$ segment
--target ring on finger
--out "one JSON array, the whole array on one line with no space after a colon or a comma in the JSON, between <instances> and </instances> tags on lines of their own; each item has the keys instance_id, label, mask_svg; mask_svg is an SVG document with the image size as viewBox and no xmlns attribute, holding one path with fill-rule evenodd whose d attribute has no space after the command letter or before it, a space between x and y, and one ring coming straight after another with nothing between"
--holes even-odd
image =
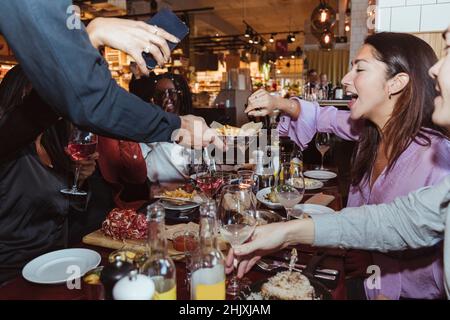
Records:
<instances>
[{"instance_id":1,"label":"ring on finger","mask_svg":"<svg viewBox=\"0 0 450 320\"><path fill-rule=\"evenodd\" d=\"M147 46L143 49L145 53L149 54L150 52L150 48L151 47Z\"/></svg>"}]
</instances>

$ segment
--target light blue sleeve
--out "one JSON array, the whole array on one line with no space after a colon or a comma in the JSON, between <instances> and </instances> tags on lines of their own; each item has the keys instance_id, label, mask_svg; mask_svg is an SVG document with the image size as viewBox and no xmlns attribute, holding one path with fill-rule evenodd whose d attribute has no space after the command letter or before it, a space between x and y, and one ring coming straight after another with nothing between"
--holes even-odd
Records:
<instances>
[{"instance_id":1,"label":"light blue sleeve","mask_svg":"<svg viewBox=\"0 0 450 320\"><path fill-rule=\"evenodd\" d=\"M399 250L432 246L444 239L445 223L448 203L444 203L450 193L450 177L447 177L443 182L433 187L424 188L412 193L405 197L398 198L389 204L374 205L357 208L348 208L343 210L338 214L318 216L313 217L315 228L314 246L334 246L382 251Z\"/></svg>"}]
</instances>

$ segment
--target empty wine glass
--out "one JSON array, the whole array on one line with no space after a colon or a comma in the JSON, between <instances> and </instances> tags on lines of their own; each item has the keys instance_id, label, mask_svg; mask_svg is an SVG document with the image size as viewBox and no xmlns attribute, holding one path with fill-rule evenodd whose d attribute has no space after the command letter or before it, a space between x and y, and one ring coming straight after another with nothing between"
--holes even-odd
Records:
<instances>
[{"instance_id":1,"label":"empty wine glass","mask_svg":"<svg viewBox=\"0 0 450 320\"><path fill-rule=\"evenodd\" d=\"M316 147L321 154L321 165L320 170L324 170L324 164L323 166L324 161L324 157L327 151L330 149L331 145L331 141L330 134L328 133L318 133L317 132L315 141Z\"/></svg>"},{"instance_id":2,"label":"empty wine glass","mask_svg":"<svg viewBox=\"0 0 450 320\"><path fill-rule=\"evenodd\" d=\"M255 215L255 197L252 191L251 187L245 187L242 185L228 185L223 188L219 203L218 215L220 223L220 233L225 240L233 247L240 245L247 241L254 232L257 222ZM238 295L243 282L247 279L238 280L236 274L237 260L235 260L235 267L231 278L228 283L227 290L227 294L232 295Z\"/></svg>"},{"instance_id":3,"label":"empty wine glass","mask_svg":"<svg viewBox=\"0 0 450 320\"><path fill-rule=\"evenodd\" d=\"M73 126L69 139L68 145L66 149L67 153L75 164L75 170L73 187L60 190L60 192L67 195L81 196L85 196L88 194L84 191L78 189L78 182L80 170L80 166L78 163L79 161L88 160L90 156L96 152L97 144L97 136L87 131L84 131Z\"/></svg>"}]
</instances>

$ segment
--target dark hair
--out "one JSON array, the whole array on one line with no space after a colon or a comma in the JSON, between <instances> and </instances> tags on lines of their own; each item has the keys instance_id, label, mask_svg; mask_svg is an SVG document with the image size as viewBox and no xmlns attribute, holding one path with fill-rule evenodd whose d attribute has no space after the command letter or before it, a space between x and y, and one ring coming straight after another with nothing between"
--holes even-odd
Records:
<instances>
[{"instance_id":1,"label":"dark hair","mask_svg":"<svg viewBox=\"0 0 450 320\"><path fill-rule=\"evenodd\" d=\"M23 98L32 90L32 85L25 73L20 65L16 65L10 70L8 72L0 85L0 119L4 116L6 116L23 102ZM60 173L66 173L71 172L71 165L69 157L65 153L64 149L68 142L68 138L70 123L64 120L60 120L54 125L44 131L41 138L41 143L52 160L53 168Z\"/></svg>"},{"instance_id":2,"label":"dark hair","mask_svg":"<svg viewBox=\"0 0 450 320\"><path fill-rule=\"evenodd\" d=\"M7 72L3 80L0 85L0 119L8 115L9 112L22 103L23 99L27 92L27 89L31 87L31 84L22 69L21 65L16 65Z\"/></svg>"},{"instance_id":3,"label":"dark hair","mask_svg":"<svg viewBox=\"0 0 450 320\"><path fill-rule=\"evenodd\" d=\"M314 73L317 73L317 70L313 69L309 69L311 70L308 70L307 75L310 76Z\"/></svg>"},{"instance_id":4,"label":"dark hair","mask_svg":"<svg viewBox=\"0 0 450 320\"><path fill-rule=\"evenodd\" d=\"M186 79L181 75L170 73L166 73L158 75L151 73L149 77L143 77L139 79L133 78L129 86L129 91L134 94L138 96L143 100L149 103L155 94L157 82L162 79L168 79L172 81L176 89L181 92L180 99L180 115L192 114L192 97L188 83Z\"/></svg>"},{"instance_id":5,"label":"dark hair","mask_svg":"<svg viewBox=\"0 0 450 320\"><path fill-rule=\"evenodd\" d=\"M436 55L431 47L424 41L410 34L385 32L372 35L366 38L365 44L372 46L375 58L386 65L386 79L390 79L401 72L409 75L409 84L399 93L399 97L391 116L382 131L372 121L367 120L360 137L358 146L353 156L352 177L352 185L356 186L362 182L368 180L373 169L379 146L383 140L388 163L386 173L391 170L400 156L409 146L414 141L427 147L432 143L426 133L438 136L448 136L448 132L432 123L432 115L434 108L434 100L436 93L434 80L428 75L428 71L437 61Z\"/></svg>"}]
</instances>

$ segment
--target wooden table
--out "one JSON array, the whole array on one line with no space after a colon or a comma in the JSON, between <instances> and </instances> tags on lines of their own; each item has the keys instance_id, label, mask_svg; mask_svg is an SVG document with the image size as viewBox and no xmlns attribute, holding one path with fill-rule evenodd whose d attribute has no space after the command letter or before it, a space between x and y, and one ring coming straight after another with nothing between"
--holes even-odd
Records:
<instances>
[{"instance_id":1,"label":"wooden table","mask_svg":"<svg viewBox=\"0 0 450 320\"><path fill-rule=\"evenodd\" d=\"M75 289L69 290L66 285L41 285L28 282L21 276L7 282L0 286L0 299L33 300L80 300L89 299L96 300L100 298L99 292L96 287L82 284L81 289ZM337 287L331 290L334 299L346 299L345 276L343 266L343 251L336 249L326 250L327 256L320 265L321 267L335 269L341 272L337 283ZM177 297L181 300L187 300L190 296L185 283L185 266L183 262L176 262L177 278ZM334 195L336 199L328 206L339 211L342 207L342 201L335 180L327 183L319 192ZM299 263L307 263L317 249L307 246L299 246ZM246 276L253 282L264 279L268 277L268 273L254 267ZM106 264L108 257L112 250L99 247L88 246L81 243L80 247L88 248L97 251L102 257L102 265ZM317 192L306 192L304 199L306 200ZM234 297L228 297L229 300Z\"/></svg>"}]
</instances>

